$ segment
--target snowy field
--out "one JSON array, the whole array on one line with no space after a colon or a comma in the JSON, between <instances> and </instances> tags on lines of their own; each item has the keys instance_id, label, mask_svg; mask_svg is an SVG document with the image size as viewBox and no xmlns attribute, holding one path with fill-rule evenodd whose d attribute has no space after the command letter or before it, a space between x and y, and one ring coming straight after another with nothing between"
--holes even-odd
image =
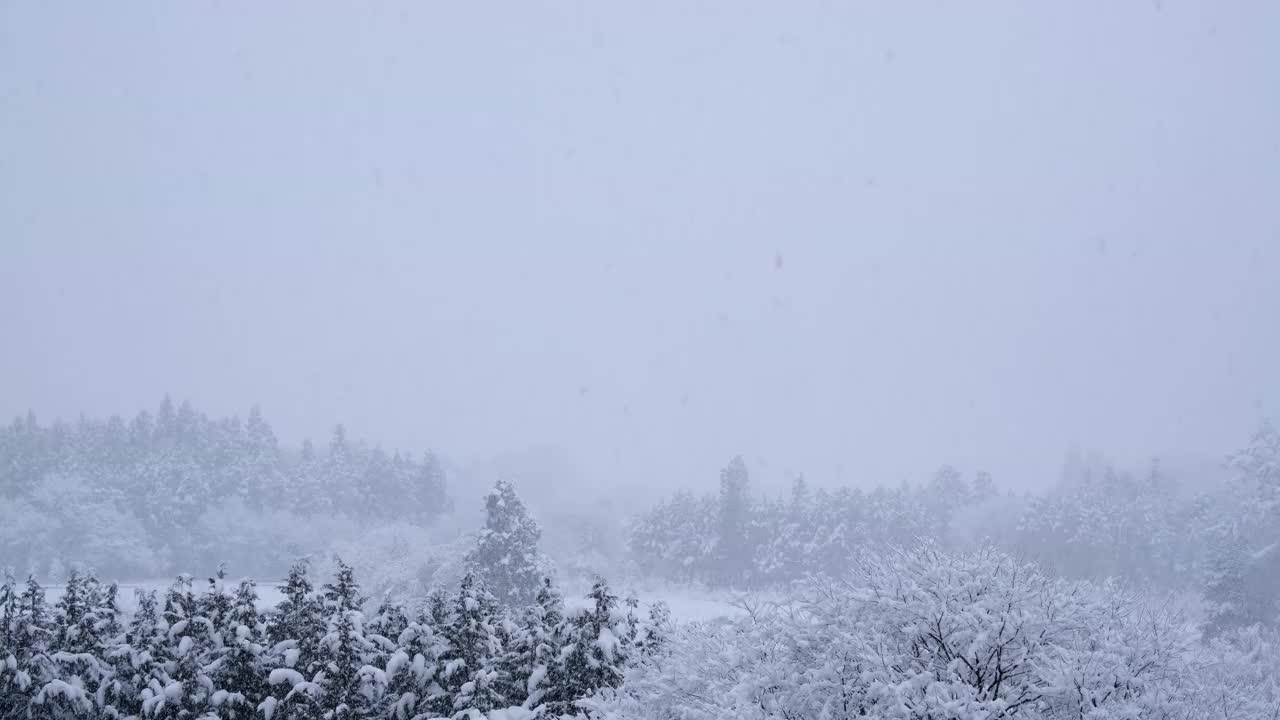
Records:
<instances>
[{"instance_id":1,"label":"snowy field","mask_svg":"<svg viewBox=\"0 0 1280 720\"><path fill-rule=\"evenodd\" d=\"M734 616L745 612L732 604L732 596L722 592L701 591L694 589L672 589L668 588L651 592L637 591L636 595L641 601L641 612L646 613L653 602L661 601L667 604L673 620L679 622L694 622ZM119 589L118 602L122 611L130 615L136 607L136 594L140 592L155 591L161 600L167 588L172 584L172 580L147 580L118 583ZM259 607L266 608L274 607L283 599L280 583L258 583ZM589 604L585 596L586 588L565 590L565 602L568 607L584 607ZM48 603L55 604L61 596L64 585L49 585L45 586ZM206 587L207 579L198 578L193 581L193 588L198 594ZM239 583L239 579L225 581L223 586L232 591Z\"/></svg>"}]
</instances>

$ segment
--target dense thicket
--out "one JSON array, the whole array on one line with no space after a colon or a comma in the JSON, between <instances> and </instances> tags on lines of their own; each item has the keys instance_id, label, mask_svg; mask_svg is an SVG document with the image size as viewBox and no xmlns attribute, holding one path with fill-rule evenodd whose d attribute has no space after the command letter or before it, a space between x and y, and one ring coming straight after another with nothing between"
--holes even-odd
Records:
<instances>
[{"instance_id":1,"label":"dense thicket","mask_svg":"<svg viewBox=\"0 0 1280 720\"><path fill-rule=\"evenodd\" d=\"M1111 583L1063 580L997 551L949 554L930 547L859 553L840 579L812 578L775 603L746 604L750 612L731 620L681 626L658 653L632 667L619 690L602 692L588 702L598 719L619 720L751 718L757 720L993 720L1017 718L1024 720L1273 720L1280 715L1280 636L1255 626L1204 639L1189 619Z\"/></svg>"},{"instance_id":2,"label":"dense thicket","mask_svg":"<svg viewBox=\"0 0 1280 720\"><path fill-rule=\"evenodd\" d=\"M295 565L283 589L284 598L275 608L262 610L252 580L229 585L221 572L197 591L190 576L180 576L163 597L141 592L131 617L120 612L116 587L73 572L54 606L47 604L43 588L32 579L21 585L6 577L0 595L0 718L88 719L93 718L202 718L284 720L359 718L467 717L513 706L559 713L576 713L578 700L620 683L629 658L654 649L663 624L642 622L635 613L636 602L621 603L602 579L592 589L587 607L567 608L548 579L525 608L505 608L469 574L452 595L437 594L415 609L386 599L371 611L350 568L340 563L335 577L321 588L313 588L305 564Z\"/></svg>"},{"instance_id":3,"label":"dense thicket","mask_svg":"<svg viewBox=\"0 0 1280 720\"><path fill-rule=\"evenodd\" d=\"M1145 474L1135 475L1073 459L1057 487L1037 497L997 493L989 476L980 473L970 479L944 466L928 484L916 487L812 491L799 479L788 499L756 498L749 493L745 466L737 458L723 471L718 496L675 495L639 517L630 530L630 553L642 571L673 579L739 587L779 586L813 574L843 576L858 553L869 548L904 547L923 540L958 545L999 547L1063 576L1100 579L1114 577L1151 587L1199 589L1214 608L1214 626L1233 627L1280 623L1280 435L1265 423L1247 446L1229 457L1230 482L1216 485L1192 485L1162 472L1156 463Z\"/></svg>"},{"instance_id":4,"label":"dense thicket","mask_svg":"<svg viewBox=\"0 0 1280 720\"><path fill-rule=\"evenodd\" d=\"M184 403L176 408L167 396L154 415L144 411L128 422L116 415L105 421L81 419L75 426L59 422L42 427L32 414L0 429L0 525L0 556L10 565L61 575L61 565L69 561L87 563L112 574L143 574L171 566L211 565L228 557L228 546L244 523L303 524L310 518L345 518L355 522L429 522L448 508L445 473L431 452L417 458L350 441L342 425L336 428L324 453L314 451L308 441L298 452L281 448L268 422L255 407L243 423L238 417L211 419ZM256 563L262 552L301 552L301 547L257 547L245 551L245 564Z\"/></svg>"}]
</instances>

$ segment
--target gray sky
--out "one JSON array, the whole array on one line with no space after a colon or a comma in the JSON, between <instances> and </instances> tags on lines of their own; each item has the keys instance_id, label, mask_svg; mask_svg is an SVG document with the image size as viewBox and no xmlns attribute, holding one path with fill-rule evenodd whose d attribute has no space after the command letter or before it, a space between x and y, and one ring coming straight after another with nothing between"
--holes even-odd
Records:
<instances>
[{"instance_id":1,"label":"gray sky","mask_svg":"<svg viewBox=\"0 0 1280 720\"><path fill-rule=\"evenodd\" d=\"M1260 417L1280 410L1280 3L1163 1L1114 3L478 3L0 3L0 413L71 417L153 408L166 390L213 414L242 412L257 401L285 439L325 438L336 421L389 447L434 448L460 460L543 444L561 447L593 482L712 485L724 460L741 452L766 476L802 469L817 483L891 481L924 475L943 462L991 470L1003 484L1036 483L1057 470L1068 445L1104 449L1127 461L1168 453L1217 456L1242 443Z\"/></svg>"}]
</instances>

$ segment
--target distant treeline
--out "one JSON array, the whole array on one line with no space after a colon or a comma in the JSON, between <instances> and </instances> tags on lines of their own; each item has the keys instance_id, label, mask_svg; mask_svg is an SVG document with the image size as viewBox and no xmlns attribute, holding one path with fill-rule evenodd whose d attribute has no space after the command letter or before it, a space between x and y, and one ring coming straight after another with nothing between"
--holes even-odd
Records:
<instances>
[{"instance_id":1,"label":"distant treeline","mask_svg":"<svg viewBox=\"0 0 1280 720\"><path fill-rule=\"evenodd\" d=\"M262 611L253 581L229 584L221 570L198 592L190 575L181 575L164 596L139 591L133 616L122 614L116 588L72 569L53 608L34 577L21 584L9 575L0 584L0 719L82 720L91 718L322 720L378 718L473 718L497 710L509 718L577 714L577 701L621 684L628 665L658 650L668 625L666 607L656 603L642 619L635 597L621 601L598 576L583 607L567 607L552 581L541 573L540 530L509 482L498 482L485 499L485 522L466 558L467 571L454 593L438 589L413 604L387 596L373 610L350 568L338 559L333 580L316 591L304 560L294 564L281 590L284 599L272 610Z\"/></svg>"},{"instance_id":2,"label":"distant treeline","mask_svg":"<svg viewBox=\"0 0 1280 720\"><path fill-rule=\"evenodd\" d=\"M67 556L85 562L85 547L117 544L116 556L165 555L155 562L164 567L208 562L209 558L189 556L193 546L219 538L196 536L199 528L207 535L238 534L237 519L269 512L289 516L270 519L279 523L314 517L339 517L355 521L428 523L450 508L444 470L435 455L392 453L349 440L343 426L336 427L325 451L317 452L308 440L299 450L282 449L266 418L255 407L246 418L210 418L184 403L176 407L167 395L155 414L143 411L129 421L115 415L105 421L83 418L74 424L58 422L42 426L31 413L0 430L0 497L12 513L10 527L23 526L31 532L0 532L0 557L21 567L31 558ZM221 508L227 518L207 523L209 511Z\"/></svg>"},{"instance_id":3,"label":"distant treeline","mask_svg":"<svg viewBox=\"0 0 1280 720\"><path fill-rule=\"evenodd\" d=\"M1035 562L1055 574L1096 579L1112 577L1153 587L1202 591L1213 606L1214 621L1223 625L1280 624L1280 434L1265 423L1246 447L1228 458L1229 482L1186 482L1164 473L1155 462L1147 473L1136 475L1070 458L1061 483L1042 495L999 493L988 475L979 473L970 479L944 466L928 484L895 488L815 490L798 479L789 499L761 497L750 494L746 465L736 458L722 471L717 495L678 494L639 516L632 524L628 546L641 571L675 580L741 587L781 586L809 575L843 576L858 553L868 547L904 547L924 539L947 546L994 546Z\"/></svg>"}]
</instances>

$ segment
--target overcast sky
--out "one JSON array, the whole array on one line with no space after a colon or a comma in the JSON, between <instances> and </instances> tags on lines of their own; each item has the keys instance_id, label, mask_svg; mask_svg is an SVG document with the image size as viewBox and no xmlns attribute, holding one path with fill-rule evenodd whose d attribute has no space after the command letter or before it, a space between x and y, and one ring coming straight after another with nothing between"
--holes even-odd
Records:
<instances>
[{"instance_id":1,"label":"overcast sky","mask_svg":"<svg viewBox=\"0 0 1280 720\"><path fill-rule=\"evenodd\" d=\"M592 482L714 487L719 466L740 452L767 478L801 470L820 484L922 478L943 462L991 471L1006 485L1037 483L1056 472L1068 447L1098 448L1133 463L1156 454L1217 457L1242 443L1262 416L1280 416L1280 10L1278 2L1152 2L1019 3L490 3L0 2L0 413L70 418L154 408L165 391L212 414L242 413L257 402L285 440L326 439L333 423L390 448L435 449L459 461L542 444L562 448Z\"/></svg>"}]
</instances>

